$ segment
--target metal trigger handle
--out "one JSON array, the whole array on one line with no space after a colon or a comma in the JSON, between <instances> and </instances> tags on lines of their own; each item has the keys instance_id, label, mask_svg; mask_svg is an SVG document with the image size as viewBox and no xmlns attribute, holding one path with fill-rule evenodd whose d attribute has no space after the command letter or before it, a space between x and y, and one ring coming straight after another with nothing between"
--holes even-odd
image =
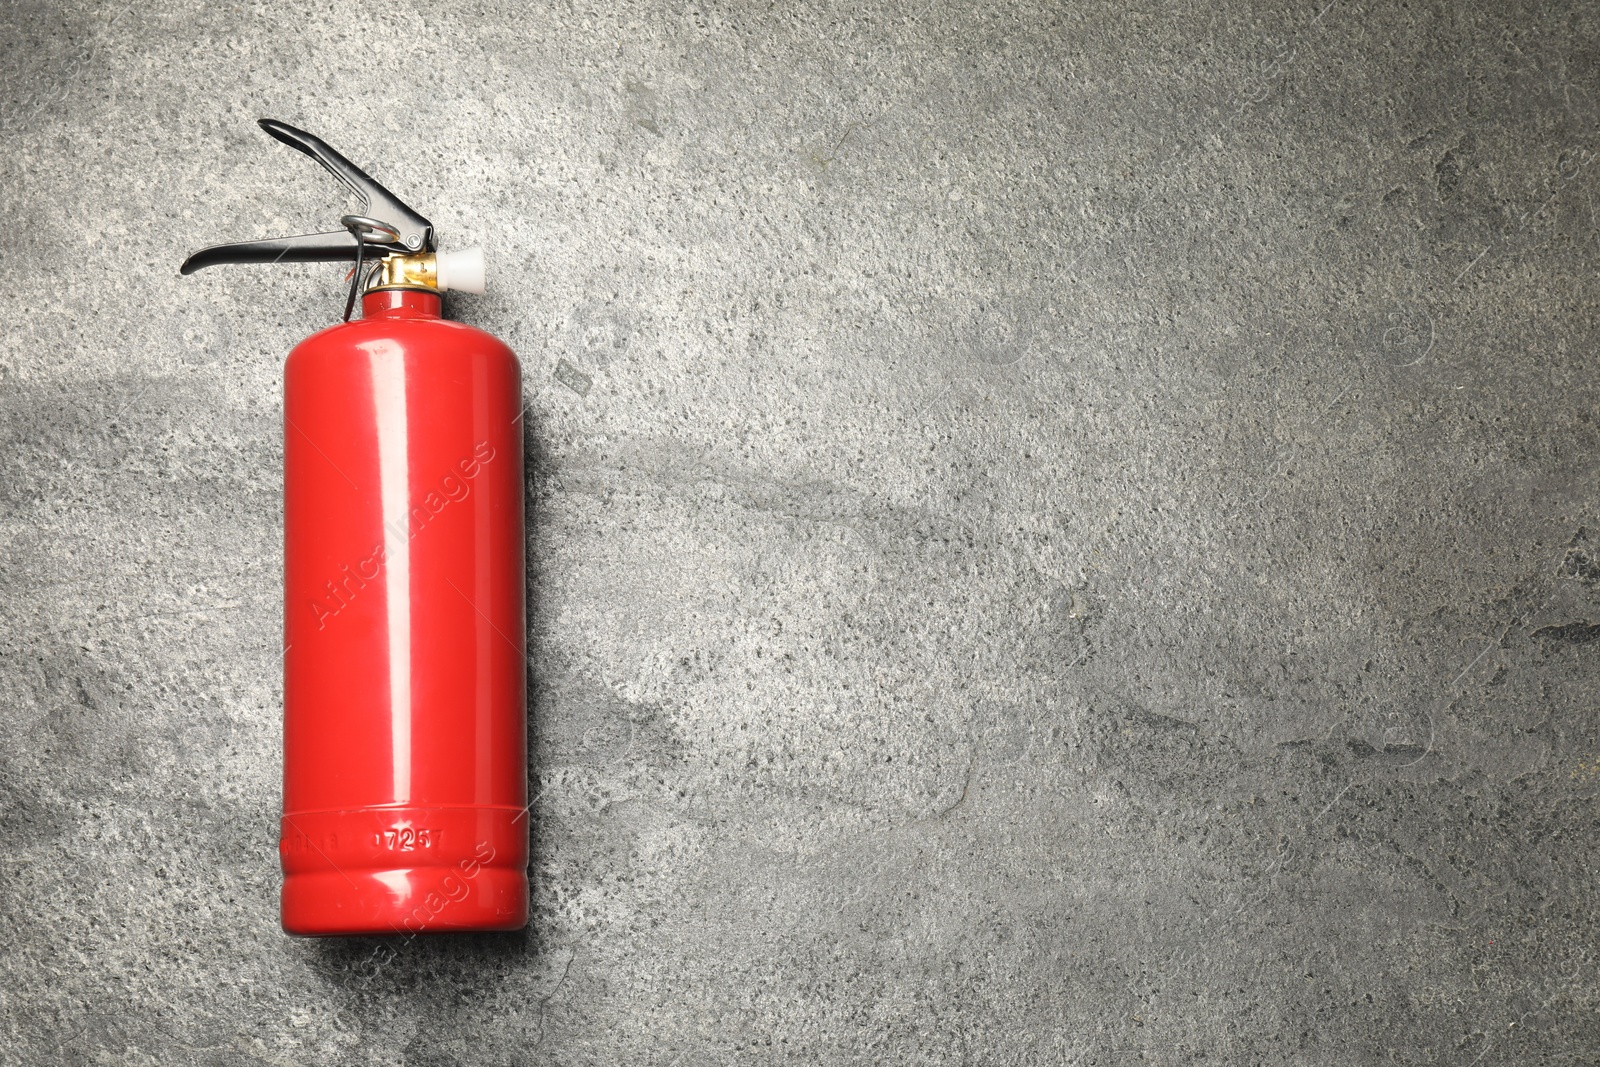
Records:
<instances>
[{"instance_id":1,"label":"metal trigger handle","mask_svg":"<svg viewBox=\"0 0 1600 1067\"><path fill-rule=\"evenodd\" d=\"M179 270L184 274L218 264L268 264L282 262L332 262L363 259L368 247L401 254L435 251L432 223L400 200L386 188L316 136L273 119L261 119L259 124L266 133L316 160L359 199L364 213L342 217L343 230L212 246L190 256Z\"/></svg>"}]
</instances>

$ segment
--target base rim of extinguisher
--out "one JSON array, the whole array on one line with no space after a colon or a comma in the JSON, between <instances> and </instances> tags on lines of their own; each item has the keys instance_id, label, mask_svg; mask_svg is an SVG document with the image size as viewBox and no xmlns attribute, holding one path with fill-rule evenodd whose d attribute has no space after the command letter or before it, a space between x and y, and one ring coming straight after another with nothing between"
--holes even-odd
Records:
<instances>
[{"instance_id":1,"label":"base rim of extinguisher","mask_svg":"<svg viewBox=\"0 0 1600 1067\"><path fill-rule=\"evenodd\" d=\"M377 936L412 936L420 934L514 931L526 927L529 916L529 883L525 872L485 866L469 876L453 866L382 871L322 871L291 875L284 881L281 899L282 929L290 935L305 937Z\"/></svg>"},{"instance_id":2,"label":"base rim of extinguisher","mask_svg":"<svg viewBox=\"0 0 1600 1067\"><path fill-rule=\"evenodd\" d=\"M509 806L388 806L296 812L283 816L280 852L285 876L281 900L282 926L289 934L304 936L348 936L513 930L526 925L529 906L527 808Z\"/></svg>"}]
</instances>

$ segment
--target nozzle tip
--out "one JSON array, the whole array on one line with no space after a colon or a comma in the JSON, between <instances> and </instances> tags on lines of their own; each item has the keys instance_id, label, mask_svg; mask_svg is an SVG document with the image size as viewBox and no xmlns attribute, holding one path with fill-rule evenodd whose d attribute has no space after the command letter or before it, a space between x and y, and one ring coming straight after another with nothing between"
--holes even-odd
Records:
<instances>
[{"instance_id":1,"label":"nozzle tip","mask_svg":"<svg viewBox=\"0 0 1600 1067\"><path fill-rule=\"evenodd\" d=\"M486 289L486 264L482 247L475 246L463 250L451 252L440 252L436 254L436 273L438 288L442 291L457 291L482 295Z\"/></svg>"}]
</instances>

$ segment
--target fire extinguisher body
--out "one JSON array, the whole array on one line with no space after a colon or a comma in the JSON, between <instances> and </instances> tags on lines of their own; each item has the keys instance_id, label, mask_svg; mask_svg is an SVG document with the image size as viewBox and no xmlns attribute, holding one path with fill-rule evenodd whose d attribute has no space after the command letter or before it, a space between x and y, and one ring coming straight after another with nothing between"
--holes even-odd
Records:
<instances>
[{"instance_id":1,"label":"fire extinguisher body","mask_svg":"<svg viewBox=\"0 0 1600 1067\"><path fill-rule=\"evenodd\" d=\"M285 719L282 926L304 936L518 929L528 918L523 474L520 369L513 352L485 332L440 318L438 293L402 288L366 292L362 319L329 328L298 345L287 359L285 397Z\"/></svg>"}]
</instances>

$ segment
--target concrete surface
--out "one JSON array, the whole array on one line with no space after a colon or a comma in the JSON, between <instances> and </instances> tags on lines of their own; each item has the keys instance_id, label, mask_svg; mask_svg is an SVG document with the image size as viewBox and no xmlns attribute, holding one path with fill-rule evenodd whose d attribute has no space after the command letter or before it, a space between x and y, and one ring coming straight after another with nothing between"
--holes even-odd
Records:
<instances>
[{"instance_id":1,"label":"concrete surface","mask_svg":"<svg viewBox=\"0 0 1600 1067\"><path fill-rule=\"evenodd\" d=\"M0 250L10 301L0 360L0 1062L34 1064L1559 1064L1600 1062L1595 826L1600 788L1600 528L1594 271L1600 227L1600 8L1587 4L945 5L445 4L6 5ZM335 267L175 274L185 253L218 239L322 230L347 208L333 182L253 126L263 115L317 131L432 217L449 244L488 243L495 288L453 309L519 349L531 406L536 920L525 935L383 943L291 941L278 933L280 357L341 306Z\"/></svg>"}]
</instances>

